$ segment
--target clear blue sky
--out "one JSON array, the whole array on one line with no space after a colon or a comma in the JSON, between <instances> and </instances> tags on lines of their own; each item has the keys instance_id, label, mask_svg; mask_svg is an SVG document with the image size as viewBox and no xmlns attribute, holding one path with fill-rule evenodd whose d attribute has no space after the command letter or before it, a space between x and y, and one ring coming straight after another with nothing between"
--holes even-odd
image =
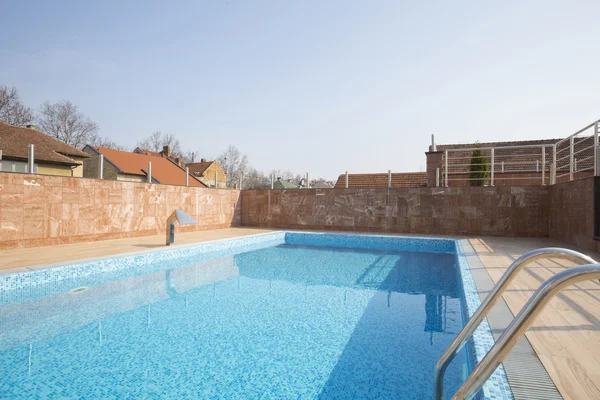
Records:
<instances>
[{"instance_id":1,"label":"clear blue sky","mask_svg":"<svg viewBox=\"0 0 600 400\"><path fill-rule=\"evenodd\" d=\"M200 150L201 156L214 157L232 143L249 156L252 165L261 170L280 168L332 178L343 172L416 171L423 168L431 133L436 133L438 143L564 137L600 117L600 2L556 1L495 2L337 1L123 1L11 1L0 1L0 84L17 87L25 104L37 108L42 101L70 100L100 125L102 135L131 147L154 130L176 132L185 148Z\"/></svg>"}]
</instances>

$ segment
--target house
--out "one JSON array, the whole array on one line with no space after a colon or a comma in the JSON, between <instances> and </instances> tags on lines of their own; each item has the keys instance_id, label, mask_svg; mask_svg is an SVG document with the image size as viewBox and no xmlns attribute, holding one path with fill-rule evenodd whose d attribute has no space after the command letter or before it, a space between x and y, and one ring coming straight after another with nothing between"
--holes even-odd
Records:
<instances>
[{"instance_id":1,"label":"house","mask_svg":"<svg viewBox=\"0 0 600 400\"><path fill-rule=\"evenodd\" d=\"M314 182L311 186L311 188L316 189L329 189L333 188L333 186L330 182L322 181L317 181L319 182Z\"/></svg>"},{"instance_id":2,"label":"house","mask_svg":"<svg viewBox=\"0 0 600 400\"><path fill-rule=\"evenodd\" d=\"M227 176L222 168L217 161L208 161L203 157L200 162L186 164L186 167L189 168L189 172L207 186L212 187L225 188L227 185ZM216 178L216 184L214 183Z\"/></svg>"},{"instance_id":3,"label":"house","mask_svg":"<svg viewBox=\"0 0 600 400\"><path fill-rule=\"evenodd\" d=\"M168 146L163 146L163 150L157 152L137 147L134 149L133 153L147 155L151 156L167 158L180 166L184 167L182 160L178 157L174 157L171 151L170 146L166 145Z\"/></svg>"},{"instance_id":4,"label":"house","mask_svg":"<svg viewBox=\"0 0 600 400\"><path fill-rule=\"evenodd\" d=\"M98 147L88 145L82 150L90 156L84 163L84 177L93 178L99 178L100 155L104 156L102 179L137 182L147 182L148 178L148 168L150 162L152 171L151 169L152 182L156 183L174 185L186 185L186 171L169 157L162 157L158 156L134 153ZM190 174L188 181L189 186L206 187L202 182Z\"/></svg>"},{"instance_id":5,"label":"house","mask_svg":"<svg viewBox=\"0 0 600 400\"><path fill-rule=\"evenodd\" d=\"M348 188L384 188L389 186L389 173L367 173L365 174L348 174ZM427 172L405 172L403 173L391 173L391 188L402 187L419 187L427 185ZM346 173L339 176L334 188L346 188Z\"/></svg>"},{"instance_id":6,"label":"house","mask_svg":"<svg viewBox=\"0 0 600 400\"><path fill-rule=\"evenodd\" d=\"M34 170L37 174L82 177L84 160L88 159L89 155L37 130L32 124L24 127L13 126L0 120L0 150L2 154L0 161L0 170L7 172L27 172L28 150L30 144L34 144Z\"/></svg>"},{"instance_id":7,"label":"house","mask_svg":"<svg viewBox=\"0 0 600 400\"><path fill-rule=\"evenodd\" d=\"M281 178L279 176L275 182L273 182L273 188L277 190L292 189L299 189L300 187L299 185L292 182L291 179L286 180Z\"/></svg>"}]
</instances>

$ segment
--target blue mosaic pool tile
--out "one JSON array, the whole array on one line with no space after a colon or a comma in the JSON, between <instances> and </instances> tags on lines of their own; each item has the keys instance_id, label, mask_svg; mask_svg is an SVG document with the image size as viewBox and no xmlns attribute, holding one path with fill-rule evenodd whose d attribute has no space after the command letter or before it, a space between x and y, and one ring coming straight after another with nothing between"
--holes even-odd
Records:
<instances>
[{"instance_id":1,"label":"blue mosaic pool tile","mask_svg":"<svg viewBox=\"0 0 600 400\"><path fill-rule=\"evenodd\" d=\"M4 292L42 284L100 274L160 263L167 262L171 260L183 259L205 255L212 257L218 257L233 250L244 251L244 247L249 247L259 244L269 246L284 244L285 232L275 232L271 233L202 243L189 246L183 246L156 251L90 261L75 264L61 265L44 269L37 269L25 272L0 275L0 296Z\"/></svg>"},{"instance_id":2,"label":"blue mosaic pool tile","mask_svg":"<svg viewBox=\"0 0 600 400\"><path fill-rule=\"evenodd\" d=\"M463 298L468 318L473 315L481 303L480 296L476 286L464 251L460 243L457 239L455 242L458 267L461 278L463 294ZM508 382L504 368L501 364L488 380L482 388L484 399L514 399ZM480 363L495 342L488 322L485 318L480 325L475 331L469 344L476 362Z\"/></svg>"},{"instance_id":3,"label":"blue mosaic pool tile","mask_svg":"<svg viewBox=\"0 0 600 400\"><path fill-rule=\"evenodd\" d=\"M176 266L176 260L211 258L255 248L259 246L273 246L286 243L300 245L402 251L450 253L456 254L462 286L464 304L469 318L480 304L480 299L462 248L457 240L391 236L311 233L283 232L272 233L185 246L144 253L84 262L4 275L0 275L0 296L5 297L17 292L19 296L28 296L37 297L45 294L36 293L36 286L47 283L54 284L43 290L65 291L62 282L68 285L68 281L78 279L77 283L81 284L81 278L86 278L89 285L93 285L97 279L106 280L106 275L100 278L100 274L115 274L115 279L151 272L155 269L168 269ZM483 387L483 394L486 399L513 399L502 365L501 365ZM487 320L485 320L474 334L471 346L475 360L479 363L494 342ZM6 298L1 301L14 301L15 299Z\"/></svg>"},{"instance_id":4,"label":"blue mosaic pool tile","mask_svg":"<svg viewBox=\"0 0 600 400\"><path fill-rule=\"evenodd\" d=\"M325 246L330 247L378 250L405 251L443 253L455 253L455 240L451 239L394 236L374 235L340 234L321 233L287 232L285 235L285 243L297 245Z\"/></svg>"}]
</instances>

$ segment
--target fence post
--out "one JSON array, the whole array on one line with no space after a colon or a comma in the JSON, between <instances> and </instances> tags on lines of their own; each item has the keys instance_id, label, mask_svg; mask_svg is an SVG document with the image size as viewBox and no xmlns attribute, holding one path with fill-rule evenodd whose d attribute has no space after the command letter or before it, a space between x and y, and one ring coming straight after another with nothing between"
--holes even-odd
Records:
<instances>
[{"instance_id":1,"label":"fence post","mask_svg":"<svg viewBox=\"0 0 600 400\"><path fill-rule=\"evenodd\" d=\"M557 152L556 148L556 144L555 144L551 147L553 147L552 160L550 183L552 185L556 183L557 158L556 155Z\"/></svg>"},{"instance_id":2,"label":"fence post","mask_svg":"<svg viewBox=\"0 0 600 400\"><path fill-rule=\"evenodd\" d=\"M444 153L444 169L445 183L445 187L448 187L448 150L445 150Z\"/></svg>"},{"instance_id":3,"label":"fence post","mask_svg":"<svg viewBox=\"0 0 600 400\"><path fill-rule=\"evenodd\" d=\"M493 147L491 150L491 183L490 181L491 186L494 186L494 174L495 170L494 166L495 162L495 152Z\"/></svg>"},{"instance_id":4,"label":"fence post","mask_svg":"<svg viewBox=\"0 0 600 400\"><path fill-rule=\"evenodd\" d=\"M150 162L148 162L148 166L147 181L148 183L152 183L152 163Z\"/></svg>"},{"instance_id":5,"label":"fence post","mask_svg":"<svg viewBox=\"0 0 600 400\"><path fill-rule=\"evenodd\" d=\"M391 188L392 186L392 177L391 170L388 170L388 188Z\"/></svg>"},{"instance_id":6,"label":"fence post","mask_svg":"<svg viewBox=\"0 0 600 400\"><path fill-rule=\"evenodd\" d=\"M189 167L186 167L186 186L189 186Z\"/></svg>"},{"instance_id":7,"label":"fence post","mask_svg":"<svg viewBox=\"0 0 600 400\"><path fill-rule=\"evenodd\" d=\"M102 154L100 154L99 159L99 166L98 175L98 179L103 179L103 173L104 155Z\"/></svg>"},{"instance_id":8,"label":"fence post","mask_svg":"<svg viewBox=\"0 0 600 400\"><path fill-rule=\"evenodd\" d=\"M440 168L438 168L440 167L436 168L436 175L435 186L438 187L440 186Z\"/></svg>"},{"instance_id":9,"label":"fence post","mask_svg":"<svg viewBox=\"0 0 600 400\"><path fill-rule=\"evenodd\" d=\"M345 188L348 189L349 183L349 178L348 171L346 171L345 174Z\"/></svg>"},{"instance_id":10,"label":"fence post","mask_svg":"<svg viewBox=\"0 0 600 400\"><path fill-rule=\"evenodd\" d=\"M569 167L570 179L568 180L573 180L573 176L574 156L574 136L571 136L570 139L570 169Z\"/></svg>"},{"instance_id":11,"label":"fence post","mask_svg":"<svg viewBox=\"0 0 600 400\"><path fill-rule=\"evenodd\" d=\"M599 175L598 164L598 155L599 157L598 148L598 143L599 127L599 123L597 120L594 125L594 175L597 176Z\"/></svg>"},{"instance_id":12,"label":"fence post","mask_svg":"<svg viewBox=\"0 0 600 400\"><path fill-rule=\"evenodd\" d=\"M545 155L545 146L542 146L542 185L545 185L545 168L546 164Z\"/></svg>"},{"instance_id":13,"label":"fence post","mask_svg":"<svg viewBox=\"0 0 600 400\"><path fill-rule=\"evenodd\" d=\"M30 174L33 174L34 172L34 145L32 144L30 144L28 150L28 171L26 171Z\"/></svg>"}]
</instances>

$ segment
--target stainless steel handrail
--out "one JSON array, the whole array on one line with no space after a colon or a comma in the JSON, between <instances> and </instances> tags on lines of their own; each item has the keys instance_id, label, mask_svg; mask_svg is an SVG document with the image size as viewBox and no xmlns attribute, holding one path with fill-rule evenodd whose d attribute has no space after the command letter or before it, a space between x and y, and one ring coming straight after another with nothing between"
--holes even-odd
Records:
<instances>
[{"instance_id":1,"label":"stainless steel handrail","mask_svg":"<svg viewBox=\"0 0 600 400\"><path fill-rule=\"evenodd\" d=\"M562 290L572 285L583 281L600 279L600 264L589 264L560 272L547 280L542 284L525 305L484 358L475 368L453 397L453 400L472 399L524 334L551 299Z\"/></svg>"},{"instance_id":2,"label":"stainless steel handrail","mask_svg":"<svg viewBox=\"0 0 600 400\"><path fill-rule=\"evenodd\" d=\"M436 365L434 377L434 399L441 400L444 398L444 374L448 366L454 358L460 351L486 316L490 309L492 308L519 271L531 263L541 259L551 257L557 259L565 259L576 262L582 262L586 264L595 264L596 262L591 258L581 253L572 250L561 248L543 248L528 252L520 257L511 264L494 287L488 296L483 300L481 304L442 356Z\"/></svg>"}]
</instances>

